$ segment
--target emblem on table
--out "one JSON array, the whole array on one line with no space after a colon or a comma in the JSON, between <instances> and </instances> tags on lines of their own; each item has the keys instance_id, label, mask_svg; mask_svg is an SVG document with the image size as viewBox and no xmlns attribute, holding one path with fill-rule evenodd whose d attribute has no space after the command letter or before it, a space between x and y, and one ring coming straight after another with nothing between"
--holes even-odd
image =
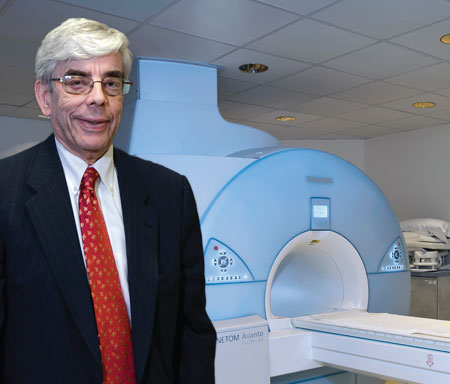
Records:
<instances>
[{"instance_id":1,"label":"emblem on table","mask_svg":"<svg viewBox=\"0 0 450 384\"><path fill-rule=\"evenodd\" d=\"M432 367L434 365L433 356L432 354L428 354L427 357L427 359L426 364L430 367Z\"/></svg>"}]
</instances>

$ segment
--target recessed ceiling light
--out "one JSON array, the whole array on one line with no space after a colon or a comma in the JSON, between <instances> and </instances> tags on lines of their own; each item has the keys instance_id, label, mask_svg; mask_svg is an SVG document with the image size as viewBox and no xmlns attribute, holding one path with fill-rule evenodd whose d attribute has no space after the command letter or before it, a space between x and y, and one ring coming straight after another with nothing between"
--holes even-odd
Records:
<instances>
[{"instance_id":1,"label":"recessed ceiling light","mask_svg":"<svg viewBox=\"0 0 450 384\"><path fill-rule=\"evenodd\" d=\"M440 41L444 44L450 44L450 34L446 34L446 35L441 36Z\"/></svg>"},{"instance_id":2,"label":"recessed ceiling light","mask_svg":"<svg viewBox=\"0 0 450 384\"><path fill-rule=\"evenodd\" d=\"M246 73L253 73L253 74L257 73L261 73L267 71L269 67L263 64L254 63L250 63L248 64L244 64L239 66L239 70L242 71Z\"/></svg>"},{"instance_id":3,"label":"recessed ceiling light","mask_svg":"<svg viewBox=\"0 0 450 384\"><path fill-rule=\"evenodd\" d=\"M286 122L287 121L295 121L296 119L296 117L292 116L279 116L278 118L277 116L275 120L280 121Z\"/></svg>"},{"instance_id":4,"label":"recessed ceiling light","mask_svg":"<svg viewBox=\"0 0 450 384\"><path fill-rule=\"evenodd\" d=\"M424 101L420 102L416 102L412 104L413 107L418 108L424 109L425 108L431 108L435 106L436 104L434 102L428 101Z\"/></svg>"}]
</instances>

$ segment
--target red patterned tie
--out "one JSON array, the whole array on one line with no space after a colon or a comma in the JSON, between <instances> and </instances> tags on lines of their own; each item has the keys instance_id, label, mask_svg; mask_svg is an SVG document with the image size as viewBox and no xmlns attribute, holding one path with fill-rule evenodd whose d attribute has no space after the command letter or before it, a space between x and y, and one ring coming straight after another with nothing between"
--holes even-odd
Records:
<instances>
[{"instance_id":1,"label":"red patterned tie","mask_svg":"<svg viewBox=\"0 0 450 384\"><path fill-rule=\"evenodd\" d=\"M97 325L103 370L103 383L135 383L135 373L130 324L117 270L111 245L105 222L98 201L94 188L96 181L99 176L94 168L88 167L83 176L80 187L79 202L80 221L83 244Z\"/></svg>"}]
</instances>

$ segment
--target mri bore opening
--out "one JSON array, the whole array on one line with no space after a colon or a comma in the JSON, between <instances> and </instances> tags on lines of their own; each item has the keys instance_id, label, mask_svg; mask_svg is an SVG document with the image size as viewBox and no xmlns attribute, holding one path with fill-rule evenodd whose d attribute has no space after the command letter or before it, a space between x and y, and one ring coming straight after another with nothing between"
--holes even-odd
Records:
<instances>
[{"instance_id":1,"label":"mri bore opening","mask_svg":"<svg viewBox=\"0 0 450 384\"><path fill-rule=\"evenodd\" d=\"M337 266L329 255L319 249L298 249L286 256L280 265L274 278L271 294L271 306L273 315L283 317L295 317L313 314L333 311L337 308L341 308L344 298L343 283L342 276Z\"/></svg>"},{"instance_id":2,"label":"mri bore opening","mask_svg":"<svg viewBox=\"0 0 450 384\"><path fill-rule=\"evenodd\" d=\"M266 312L267 318L290 318L334 311L356 309L366 310L368 302L368 283L365 268L358 252L349 241L337 233L330 231L310 231L299 235L290 241L281 251L274 263L268 279L268 289L266 293Z\"/></svg>"}]
</instances>

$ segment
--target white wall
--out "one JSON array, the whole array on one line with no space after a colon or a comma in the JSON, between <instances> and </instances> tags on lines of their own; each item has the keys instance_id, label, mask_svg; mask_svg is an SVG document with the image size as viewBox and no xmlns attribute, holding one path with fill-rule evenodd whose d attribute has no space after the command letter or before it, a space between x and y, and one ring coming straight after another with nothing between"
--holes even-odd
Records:
<instances>
[{"instance_id":1,"label":"white wall","mask_svg":"<svg viewBox=\"0 0 450 384\"><path fill-rule=\"evenodd\" d=\"M364 140L355 140L285 140L281 141L282 145L290 147L316 149L331 153L343 158L355 165L364 171L365 169L365 147Z\"/></svg>"},{"instance_id":2,"label":"white wall","mask_svg":"<svg viewBox=\"0 0 450 384\"><path fill-rule=\"evenodd\" d=\"M450 125L433 127L370 139L365 141L365 171L377 184L389 200L399 220L423 217L429 217L442 219L450 221L450 173L448 169L450 165Z\"/></svg>"},{"instance_id":3,"label":"white wall","mask_svg":"<svg viewBox=\"0 0 450 384\"><path fill-rule=\"evenodd\" d=\"M6 157L25 149L37 143L42 141L49 136L52 131L50 121L48 120L41 120L16 118L0 116L0 158Z\"/></svg>"}]
</instances>

